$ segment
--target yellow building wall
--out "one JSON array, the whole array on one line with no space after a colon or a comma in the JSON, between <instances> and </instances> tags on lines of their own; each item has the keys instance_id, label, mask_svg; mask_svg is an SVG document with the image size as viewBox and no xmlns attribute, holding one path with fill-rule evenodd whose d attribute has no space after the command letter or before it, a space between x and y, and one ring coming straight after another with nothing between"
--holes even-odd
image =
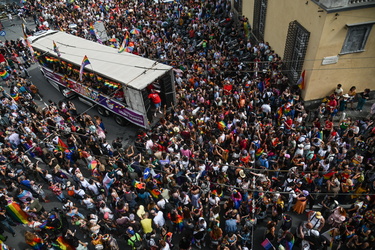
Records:
<instances>
[{"instance_id":1,"label":"yellow building wall","mask_svg":"<svg viewBox=\"0 0 375 250\"><path fill-rule=\"evenodd\" d=\"M352 24L375 21L375 7L362 9L346 11L335 13L331 13L327 15L321 38L316 56L316 60L310 71L304 98L306 100L312 100L324 97L332 93L333 89L340 83L343 87L345 93L349 90L351 86L356 86L358 92L363 92L366 87L375 90L375 25L372 27L365 48L364 52L345 54L340 55L347 33L348 30L346 24ZM321 65L323 58L329 56L336 56L339 55L338 63L334 64L326 65ZM305 66L306 69L310 67Z\"/></svg>"},{"instance_id":2,"label":"yellow building wall","mask_svg":"<svg viewBox=\"0 0 375 250\"><path fill-rule=\"evenodd\" d=\"M357 92L362 92L365 87L375 90L375 68L364 69L364 67L375 67L375 27L372 29L365 48L365 52L342 55L339 58L338 63L330 65L321 65L323 57L339 55L346 37L347 30L345 24L351 24L371 21L375 21L375 8L368 8L339 12L337 17L334 12L329 14L314 3L310 1L290 0L269 0L268 2L265 29L265 42L269 42L273 50L282 57L284 56L285 43L290 22L297 20L304 28L310 32L310 37L303 67L306 71L305 80L306 85L302 95L305 101L318 99L330 94L338 83L342 84L345 92L354 84L357 88ZM254 0L243 1L243 14L248 17L252 26L254 6Z\"/></svg>"},{"instance_id":3,"label":"yellow building wall","mask_svg":"<svg viewBox=\"0 0 375 250\"><path fill-rule=\"evenodd\" d=\"M253 27L253 23L254 5L254 0L243 0L242 11L243 15L248 18L249 22L251 25L251 27Z\"/></svg>"},{"instance_id":4,"label":"yellow building wall","mask_svg":"<svg viewBox=\"0 0 375 250\"><path fill-rule=\"evenodd\" d=\"M303 69L311 69L313 68L317 52L318 52L321 36L327 14L326 12L320 12L321 9L315 4L309 1L280 0L274 1L268 1L267 14L267 19L265 27L265 41L269 42L272 48L283 58L285 47L285 43L290 22L297 20L304 28L310 32L310 36L308 46L305 57L305 61ZM305 90L302 94L306 101L305 95L309 88L310 79L313 73L307 70L306 70L305 77Z\"/></svg>"}]
</instances>

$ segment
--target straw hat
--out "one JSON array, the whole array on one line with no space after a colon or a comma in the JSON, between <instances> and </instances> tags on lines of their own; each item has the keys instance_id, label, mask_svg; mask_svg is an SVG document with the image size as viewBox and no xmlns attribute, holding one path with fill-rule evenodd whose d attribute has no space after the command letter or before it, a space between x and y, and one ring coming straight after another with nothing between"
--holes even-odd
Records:
<instances>
[{"instance_id":1,"label":"straw hat","mask_svg":"<svg viewBox=\"0 0 375 250\"><path fill-rule=\"evenodd\" d=\"M321 211L320 213L319 211L315 213L315 217L318 219L322 219L323 217L321 213Z\"/></svg>"},{"instance_id":2,"label":"straw hat","mask_svg":"<svg viewBox=\"0 0 375 250\"><path fill-rule=\"evenodd\" d=\"M246 177L246 173L245 175L244 170L240 170L239 173L239 174L241 178L245 178Z\"/></svg>"}]
</instances>

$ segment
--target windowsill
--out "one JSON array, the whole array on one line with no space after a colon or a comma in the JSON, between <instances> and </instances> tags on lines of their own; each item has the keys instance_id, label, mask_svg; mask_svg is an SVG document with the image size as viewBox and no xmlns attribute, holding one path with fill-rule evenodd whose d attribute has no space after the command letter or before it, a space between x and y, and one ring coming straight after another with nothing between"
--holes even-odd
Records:
<instances>
[{"instance_id":1,"label":"windowsill","mask_svg":"<svg viewBox=\"0 0 375 250\"><path fill-rule=\"evenodd\" d=\"M359 51L347 52L343 52L339 53L339 55L343 55L357 53L365 52L365 50L361 50Z\"/></svg>"}]
</instances>

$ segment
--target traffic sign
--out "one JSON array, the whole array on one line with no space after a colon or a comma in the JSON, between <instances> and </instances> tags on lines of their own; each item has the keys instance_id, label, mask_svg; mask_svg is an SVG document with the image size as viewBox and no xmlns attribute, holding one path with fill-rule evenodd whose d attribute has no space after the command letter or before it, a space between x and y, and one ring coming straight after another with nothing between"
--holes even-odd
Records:
<instances>
[{"instance_id":1,"label":"traffic sign","mask_svg":"<svg viewBox=\"0 0 375 250\"><path fill-rule=\"evenodd\" d=\"M1 30L0 32L0 36L6 36L6 34L5 30Z\"/></svg>"}]
</instances>

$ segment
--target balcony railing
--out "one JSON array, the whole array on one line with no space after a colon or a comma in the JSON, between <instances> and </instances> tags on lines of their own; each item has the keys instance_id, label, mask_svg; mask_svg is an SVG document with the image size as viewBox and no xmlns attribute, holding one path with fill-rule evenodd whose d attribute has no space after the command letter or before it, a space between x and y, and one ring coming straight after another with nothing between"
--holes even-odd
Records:
<instances>
[{"instance_id":1,"label":"balcony railing","mask_svg":"<svg viewBox=\"0 0 375 250\"><path fill-rule=\"evenodd\" d=\"M372 5L371 6L375 5L375 0L311 0L314 2L319 5L327 11L332 10L351 8L366 8L367 4L368 6Z\"/></svg>"},{"instance_id":2,"label":"balcony railing","mask_svg":"<svg viewBox=\"0 0 375 250\"><path fill-rule=\"evenodd\" d=\"M375 2L375 0L349 0L349 3L347 4L351 5L355 4L368 3Z\"/></svg>"}]
</instances>

